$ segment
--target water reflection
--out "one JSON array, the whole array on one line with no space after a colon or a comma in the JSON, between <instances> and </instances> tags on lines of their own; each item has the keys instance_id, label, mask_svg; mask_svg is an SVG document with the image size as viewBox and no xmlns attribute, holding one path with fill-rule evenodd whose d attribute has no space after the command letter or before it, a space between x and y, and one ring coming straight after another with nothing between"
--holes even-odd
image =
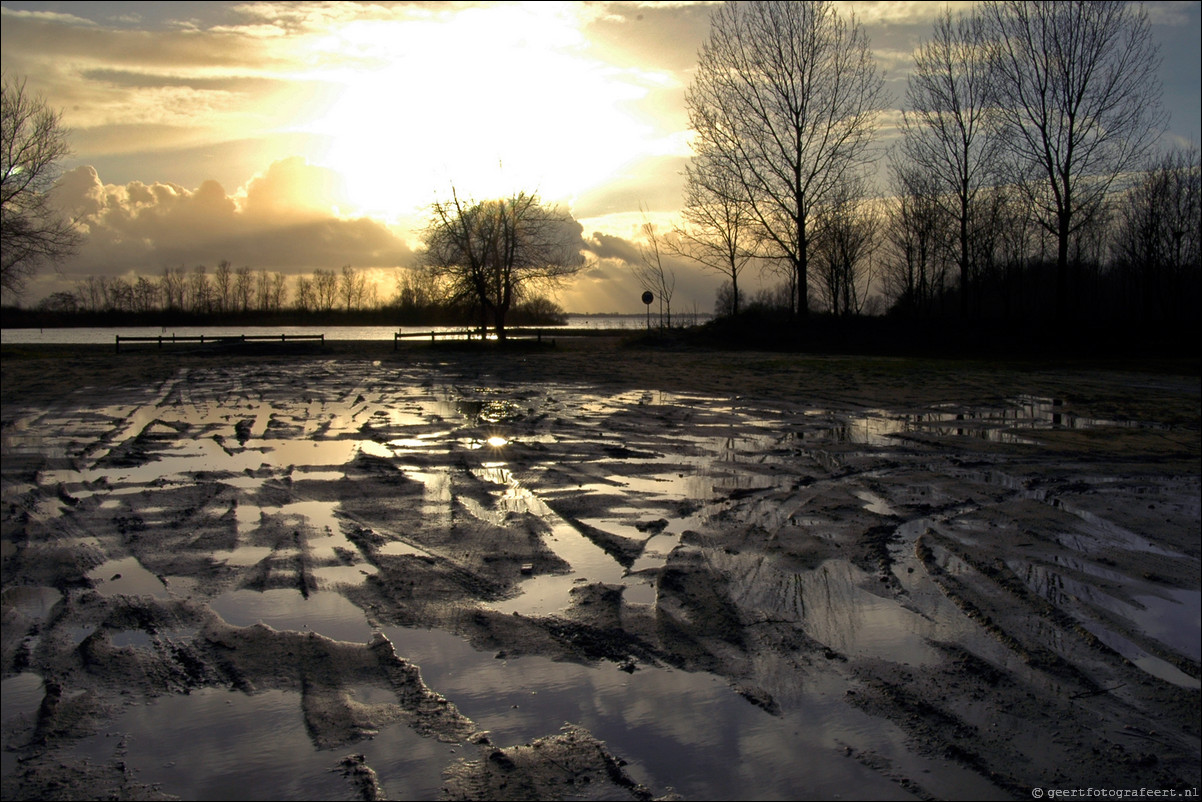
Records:
<instances>
[{"instance_id":1,"label":"water reflection","mask_svg":"<svg viewBox=\"0 0 1202 802\"><path fill-rule=\"evenodd\" d=\"M101 734L82 739L73 750L75 755L102 765L120 757L137 776L140 783L155 784L182 799L309 799L352 800L361 797L353 786L337 772L338 753L318 750L313 746L303 717L300 695L292 691L268 690L251 695L217 689L203 690L184 696L159 697L150 704L128 707L110 726L126 735L121 740ZM449 760L449 746L420 736L401 724L383 730L373 741L357 744L354 749L368 754L388 771L380 773L394 799L436 799L441 782L441 767Z\"/></svg>"},{"instance_id":2,"label":"water reflection","mask_svg":"<svg viewBox=\"0 0 1202 802\"><path fill-rule=\"evenodd\" d=\"M53 531L55 547L89 555L86 579L102 596L195 597L231 625L315 632L335 640L367 643L382 617L357 606L396 556L421 556L426 564L453 565L454 526L472 518L499 529L535 517L530 533L570 568L563 574L521 575L508 599L479 606L538 619L561 615L581 584L619 586L625 620L690 614L688 598L656 593L660 573L696 557L726 581L721 590L739 625L792 631L830 652L813 666L796 654L769 650L734 653L740 681L771 697L780 715L771 715L733 687L736 678L644 662L631 674L606 661L586 666L535 656L499 659L446 632L383 626L400 654L421 664L423 679L505 746L543 737L567 721L583 725L626 761L631 774L660 793L672 787L687 798L834 798L852 788L864 798L902 795L884 773L843 755L848 744L881 756L937 797L996 796L996 788L970 772L917 755L901 730L846 703L849 681L828 658L924 667L943 659L932 642L956 642L1002 666L1012 658L926 579L912 548L931 515L952 515L970 483L1049 505L1049 494L995 468L949 467L933 482L931 438L954 437L1022 444L1033 431L1120 424L1074 417L1052 399L1020 397L997 408L940 407L925 411L743 408L725 399L642 392L593 395L565 385L537 395L521 388L443 387L415 377L342 376L337 365L316 365L321 377L247 400L245 376L212 371L176 377L136 403L98 407L72 419L31 412L4 432L4 452L61 454L19 491L44 494L28 511L34 532ZM279 690L248 696L213 691L137 706L106 728L130 733L130 763L141 779L188 798L254 794L269 786L271 797L346 798L348 789L307 737L297 695ZM1096 607L1197 661L1199 592L1138 585L1125 599L1110 595L1078 574L1125 583L1124 573L1063 563L1055 569L1017 563L1010 565L1062 609ZM436 798L450 748L396 725L360 746L390 794L404 798ZM1066 556L1105 543L1181 557L1088 510L1057 502L1056 511L1081 523L1055 532ZM905 596L838 549L875 527L897 532L893 574ZM41 586L4 590L4 610L45 622L64 594ZM1083 624L1153 675L1182 683L1166 664L1086 616ZM253 568L278 559L315 582L262 589L241 586ZM5 681L5 718L40 694L40 677L27 673ZM136 536L145 531L159 535L177 562L160 576ZM79 755L111 760L114 741L96 735L79 743ZM948 576L969 578L978 571L953 553L936 558ZM152 642L143 630L109 632L115 646L144 649ZM59 630L74 644L94 634L95 624L63 623ZM215 585L213 567L227 569L228 584ZM195 744L187 766L173 756ZM906 463L902 445L922 456ZM958 529L965 544L980 534Z\"/></svg>"}]
</instances>

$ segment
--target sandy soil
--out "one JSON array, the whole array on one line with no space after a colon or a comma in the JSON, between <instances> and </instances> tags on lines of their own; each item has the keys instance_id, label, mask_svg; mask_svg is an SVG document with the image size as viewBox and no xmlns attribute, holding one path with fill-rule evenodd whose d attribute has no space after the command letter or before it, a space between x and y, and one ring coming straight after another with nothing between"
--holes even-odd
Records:
<instances>
[{"instance_id":1,"label":"sandy soil","mask_svg":"<svg viewBox=\"0 0 1202 802\"><path fill-rule=\"evenodd\" d=\"M3 790L4 799L333 798L549 799L758 798L1030 798L1034 789L1198 789L1200 769L1200 391L1197 365L988 364L959 361L712 352L591 338L500 351L366 343L106 352L71 348L4 349L2 368ZM278 752L260 750L256 726L278 735ZM192 776L236 778L224 792Z\"/></svg>"}]
</instances>

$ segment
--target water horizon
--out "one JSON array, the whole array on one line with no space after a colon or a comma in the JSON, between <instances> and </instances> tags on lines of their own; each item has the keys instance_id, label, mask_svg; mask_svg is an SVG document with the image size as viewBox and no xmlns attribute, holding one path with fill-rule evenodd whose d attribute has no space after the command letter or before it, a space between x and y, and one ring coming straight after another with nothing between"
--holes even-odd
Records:
<instances>
[{"instance_id":1,"label":"water horizon","mask_svg":"<svg viewBox=\"0 0 1202 802\"><path fill-rule=\"evenodd\" d=\"M113 344L117 337L193 337L201 335L215 337L235 337L243 334L259 336L286 335L290 336L323 334L329 340L392 340L396 333L408 334L464 331L472 327L461 325L451 326L309 325L254 325L106 326L22 328L0 327L0 345L60 344ZM601 330L607 329L632 330L647 326L645 314L582 314L568 313L565 325L532 327L553 330L579 328Z\"/></svg>"}]
</instances>

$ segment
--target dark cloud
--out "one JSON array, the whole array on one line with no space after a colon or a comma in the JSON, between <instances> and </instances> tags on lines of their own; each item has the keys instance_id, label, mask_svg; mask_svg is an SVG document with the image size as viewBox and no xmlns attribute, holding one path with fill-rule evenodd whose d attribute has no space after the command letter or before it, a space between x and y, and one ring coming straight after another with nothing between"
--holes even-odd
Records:
<instances>
[{"instance_id":1,"label":"dark cloud","mask_svg":"<svg viewBox=\"0 0 1202 802\"><path fill-rule=\"evenodd\" d=\"M588 248L599 259L613 259L637 265L640 259L639 249L635 243L620 237L599 232L594 232L588 242Z\"/></svg>"}]
</instances>

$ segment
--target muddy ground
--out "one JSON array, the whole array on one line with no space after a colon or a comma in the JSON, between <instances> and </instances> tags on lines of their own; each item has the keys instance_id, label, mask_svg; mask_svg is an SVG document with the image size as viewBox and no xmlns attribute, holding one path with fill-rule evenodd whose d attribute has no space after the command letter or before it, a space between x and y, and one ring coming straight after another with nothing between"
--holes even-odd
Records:
<instances>
[{"instance_id":1,"label":"muddy ground","mask_svg":"<svg viewBox=\"0 0 1202 802\"><path fill-rule=\"evenodd\" d=\"M1197 362L1134 365L999 363L700 351L595 338L505 350L347 343L127 350L6 346L2 359L3 799L277 799L1030 798L1034 789L1198 789L1200 768L1200 392Z\"/></svg>"}]
</instances>

